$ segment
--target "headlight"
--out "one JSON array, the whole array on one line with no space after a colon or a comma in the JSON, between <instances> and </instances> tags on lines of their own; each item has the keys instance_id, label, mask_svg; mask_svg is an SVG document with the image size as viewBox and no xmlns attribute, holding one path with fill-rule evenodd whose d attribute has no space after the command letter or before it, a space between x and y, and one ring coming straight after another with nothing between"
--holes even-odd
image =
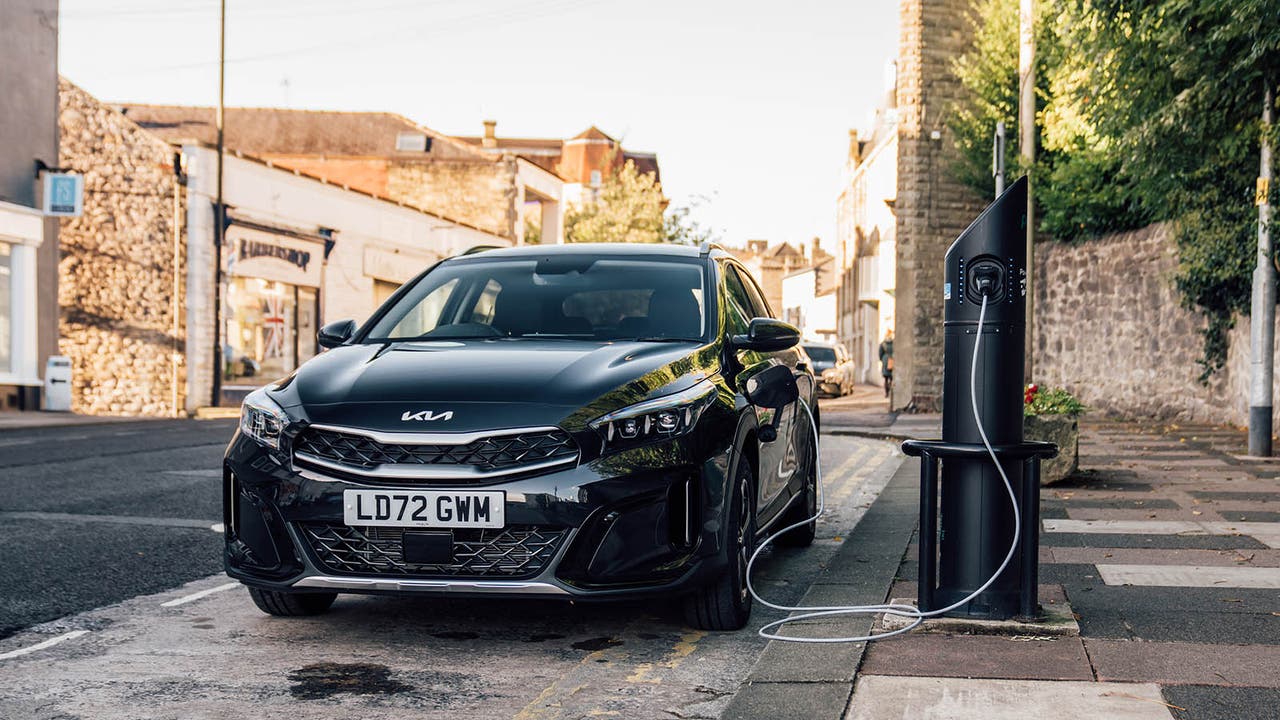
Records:
<instances>
[{"instance_id":1,"label":"headlight","mask_svg":"<svg viewBox=\"0 0 1280 720\"><path fill-rule=\"evenodd\" d=\"M243 402L242 406L240 426L242 433L256 440L261 444L279 450L281 432L288 422L288 417L275 401L268 396L265 388L259 388L248 395Z\"/></svg>"},{"instance_id":2,"label":"headlight","mask_svg":"<svg viewBox=\"0 0 1280 720\"><path fill-rule=\"evenodd\" d=\"M688 432L697 422L699 417L714 397L716 388L712 381L706 380L682 392L632 405L601 417L589 425L601 435L604 445L604 454L676 437Z\"/></svg>"}]
</instances>

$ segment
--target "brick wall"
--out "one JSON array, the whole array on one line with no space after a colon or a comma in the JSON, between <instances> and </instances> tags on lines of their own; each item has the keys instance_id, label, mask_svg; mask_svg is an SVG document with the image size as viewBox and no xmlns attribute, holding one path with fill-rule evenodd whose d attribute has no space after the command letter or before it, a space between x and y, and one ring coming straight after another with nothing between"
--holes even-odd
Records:
<instances>
[{"instance_id":1,"label":"brick wall","mask_svg":"<svg viewBox=\"0 0 1280 720\"><path fill-rule=\"evenodd\" d=\"M173 404L174 378L173 292L175 267L173 241L174 191L178 188L172 169L173 149L71 83L60 82L60 165L79 171L85 178L84 215L61 221L61 259L59 267L60 352L73 360L73 411L89 414L134 415L171 415L185 403L184 328L185 277L179 276L177 404ZM179 237L179 257L185 256L185 233ZM185 217L185 202L180 196L179 217Z\"/></svg>"},{"instance_id":2,"label":"brick wall","mask_svg":"<svg viewBox=\"0 0 1280 720\"><path fill-rule=\"evenodd\" d=\"M386 192L389 197L437 214L472 225L505 238L514 238L517 215L516 158L505 156L493 162L451 161L392 161L387 170Z\"/></svg>"},{"instance_id":3,"label":"brick wall","mask_svg":"<svg viewBox=\"0 0 1280 720\"><path fill-rule=\"evenodd\" d=\"M900 35L896 100L899 113L896 218L897 255L895 325L895 381L891 406L933 412L940 408L943 353L943 261L946 249L983 208L985 203L951 177L953 143L946 128L946 114L961 90L951 71L951 62L970 43L969 0L903 0L900 5Z\"/></svg>"}]
</instances>

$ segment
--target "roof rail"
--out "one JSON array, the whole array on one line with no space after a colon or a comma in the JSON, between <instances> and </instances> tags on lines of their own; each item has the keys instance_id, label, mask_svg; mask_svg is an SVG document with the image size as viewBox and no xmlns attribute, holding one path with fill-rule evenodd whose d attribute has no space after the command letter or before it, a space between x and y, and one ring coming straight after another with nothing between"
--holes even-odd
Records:
<instances>
[{"instance_id":1,"label":"roof rail","mask_svg":"<svg viewBox=\"0 0 1280 720\"><path fill-rule=\"evenodd\" d=\"M709 241L704 241L700 244L699 253L700 255L705 256L710 254L712 250L725 250L722 246L715 242L707 240Z\"/></svg>"},{"instance_id":2,"label":"roof rail","mask_svg":"<svg viewBox=\"0 0 1280 720\"><path fill-rule=\"evenodd\" d=\"M466 256L475 254L490 250L500 249L506 246L490 245L476 245L459 254L459 256Z\"/></svg>"}]
</instances>

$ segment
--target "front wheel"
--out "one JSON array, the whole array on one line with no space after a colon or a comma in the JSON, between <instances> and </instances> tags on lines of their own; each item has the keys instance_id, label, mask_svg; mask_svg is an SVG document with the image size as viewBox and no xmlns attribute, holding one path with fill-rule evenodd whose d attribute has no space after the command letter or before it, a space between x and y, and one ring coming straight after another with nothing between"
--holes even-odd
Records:
<instances>
[{"instance_id":1,"label":"front wheel","mask_svg":"<svg viewBox=\"0 0 1280 720\"><path fill-rule=\"evenodd\" d=\"M288 617L317 615L326 612L336 599L337 593L294 593L249 587L250 596L257 607L265 613L275 616Z\"/></svg>"},{"instance_id":2,"label":"front wheel","mask_svg":"<svg viewBox=\"0 0 1280 720\"><path fill-rule=\"evenodd\" d=\"M736 473L733 494L728 507L726 552L728 562L724 571L716 580L686 597L684 601L684 613L687 624L697 629L712 631L728 631L742 629L750 619L752 600L746 584L747 564L755 548L756 522L753 499L754 475L749 463L742 461Z\"/></svg>"}]
</instances>

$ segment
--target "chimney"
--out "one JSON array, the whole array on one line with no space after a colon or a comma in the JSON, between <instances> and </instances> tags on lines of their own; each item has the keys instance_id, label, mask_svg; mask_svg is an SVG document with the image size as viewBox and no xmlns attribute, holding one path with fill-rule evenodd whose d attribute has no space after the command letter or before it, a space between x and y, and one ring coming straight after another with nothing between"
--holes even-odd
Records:
<instances>
[{"instance_id":1,"label":"chimney","mask_svg":"<svg viewBox=\"0 0 1280 720\"><path fill-rule=\"evenodd\" d=\"M855 129L849 129L849 136L848 157L852 165L857 166L861 161L861 144L859 140L858 131Z\"/></svg>"},{"instance_id":2,"label":"chimney","mask_svg":"<svg viewBox=\"0 0 1280 720\"><path fill-rule=\"evenodd\" d=\"M496 120L483 120L484 132L482 146L488 148L497 148L496 129Z\"/></svg>"},{"instance_id":3,"label":"chimney","mask_svg":"<svg viewBox=\"0 0 1280 720\"><path fill-rule=\"evenodd\" d=\"M767 248L768 242L767 240L762 240L757 239L753 240L748 240L747 246L749 251L754 254L763 254Z\"/></svg>"},{"instance_id":4,"label":"chimney","mask_svg":"<svg viewBox=\"0 0 1280 720\"><path fill-rule=\"evenodd\" d=\"M821 251L820 244L821 241L819 237L814 237L811 242L811 249L810 258L811 262L816 264L818 262Z\"/></svg>"}]
</instances>

